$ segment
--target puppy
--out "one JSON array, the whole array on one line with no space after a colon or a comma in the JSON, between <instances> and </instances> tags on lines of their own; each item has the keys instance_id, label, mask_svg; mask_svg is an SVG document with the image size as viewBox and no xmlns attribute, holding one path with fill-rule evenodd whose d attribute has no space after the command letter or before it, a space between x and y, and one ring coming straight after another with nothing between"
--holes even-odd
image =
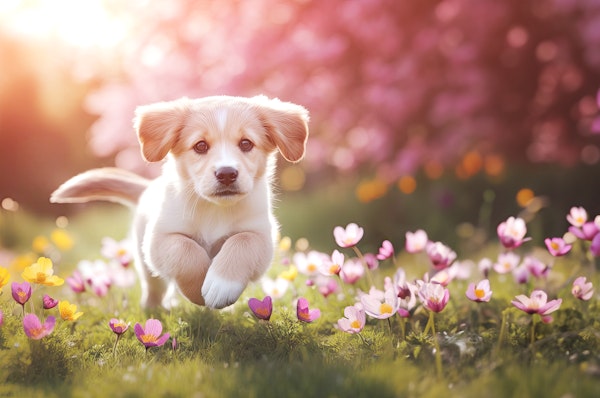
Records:
<instances>
[{"instance_id":1,"label":"puppy","mask_svg":"<svg viewBox=\"0 0 600 398\"><path fill-rule=\"evenodd\" d=\"M134 122L143 158L149 162L164 161L162 174L152 181L118 168L94 169L75 176L60 186L49 198L53 203L74 203L95 200L107 200L135 207L131 234L135 245L136 264L142 284L142 306L169 305L169 286L173 284L193 303L214 308L227 307L237 300L249 282L258 279L266 270L272 261L277 224L271 208L271 180L275 165L275 151L279 151L286 160L296 163L304 156L308 134L308 111L302 106L261 96L250 98L217 96L198 99L185 98L138 107Z\"/></svg>"}]
</instances>

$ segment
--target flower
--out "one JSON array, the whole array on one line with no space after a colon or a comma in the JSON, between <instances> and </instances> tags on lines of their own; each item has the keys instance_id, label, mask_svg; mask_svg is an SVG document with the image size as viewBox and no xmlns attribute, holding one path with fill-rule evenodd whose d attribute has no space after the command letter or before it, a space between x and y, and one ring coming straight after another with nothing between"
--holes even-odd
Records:
<instances>
[{"instance_id":1,"label":"flower","mask_svg":"<svg viewBox=\"0 0 600 398\"><path fill-rule=\"evenodd\" d=\"M148 319L145 324L145 327L142 327L140 323L136 323L134 327L135 334L138 340L145 346L146 350L152 347L158 347L164 345L171 335L168 332L161 336L162 330L162 325L160 321L156 319Z\"/></svg>"},{"instance_id":2,"label":"flower","mask_svg":"<svg viewBox=\"0 0 600 398\"><path fill-rule=\"evenodd\" d=\"M518 265L521 257L512 252L499 253L497 262L493 265L493 269L500 274L505 274L510 272L514 270Z\"/></svg>"},{"instance_id":3,"label":"flower","mask_svg":"<svg viewBox=\"0 0 600 398\"><path fill-rule=\"evenodd\" d=\"M262 301L256 298L250 298L248 301L248 305L251 310L257 318L265 320L270 320L273 308L272 304L272 300L270 296L266 296Z\"/></svg>"},{"instance_id":4,"label":"flower","mask_svg":"<svg viewBox=\"0 0 600 398\"><path fill-rule=\"evenodd\" d=\"M389 288L384 291L379 290L372 286L369 293L360 295L360 301L364 309L366 314L374 318L381 319L386 319L396 314L399 308L399 302L397 292L393 289Z\"/></svg>"},{"instance_id":5,"label":"flower","mask_svg":"<svg viewBox=\"0 0 600 398\"><path fill-rule=\"evenodd\" d=\"M282 278L291 282L295 280L298 275L298 271L297 267L293 265L289 265L287 269L287 270L281 272L277 277Z\"/></svg>"},{"instance_id":6,"label":"flower","mask_svg":"<svg viewBox=\"0 0 600 398\"><path fill-rule=\"evenodd\" d=\"M407 252L412 254L420 252L424 250L427 244L428 240L427 233L423 230L418 230L414 232L406 232L405 236L406 238L405 248Z\"/></svg>"},{"instance_id":7,"label":"flower","mask_svg":"<svg viewBox=\"0 0 600 398\"><path fill-rule=\"evenodd\" d=\"M74 244L72 239L68 233L63 229L54 229L51 234L50 237L52 241L60 251L67 251L72 248Z\"/></svg>"},{"instance_id":8,"label":"flower","mask_svg":"<svg viewBox=\"0 0 600 398\"><path fill-rule=\"evenodd\" d=\"M82 278L90 287L93 292L99 297L104 297L108 292L108 290L112 284L111 271L109 268L107 263L101 260L90 261L88 260L83 260L78 263L78 269L81 273Z\"/></svg>"},{"instance_id":9,"label":"flower","mask_svg":"<svg viewBox=\"0 0 600 398\"><path fill-rule=\"evenodd\" d=\"M353 334L360 333L364 327L366 322L366 315L361 303L357 303L352 306L347 306L344 310L344 317L339 319L337 323L337 327L341 330L348 333Z\"/></svg>"},{"instance_id":10,"label":"flower","mask_svg":"<svg viewBox=\"0 0 600 398\"><path fill-rule=\"evenodd\" d=\"M590 247L590 251L594 256L599 257L600 257L600 233L598 233L592 240Z\"/></svg>"},{"instance_id":11,"label":"flower","mask_svg":"<svg viewBox=\"0 0 600 398\"><path fill-rule=\"evenodd\" d=\"M508 249L513 249L520 246L523 243L531 239L532 238L524 238L527 231L525 221L521 218L509 217L507 220L499 224L497 228L497 234L501 244Z\"/></svg>"},{"instance_id":12,"label":"flower","mask_svg":"<svg viewBox=\"0 0 600 398\"><path fill-rule=\"evenodd\" d=\"M427 254L432 264L433 268L437 270L441 270L448 267L456 258L457 254L447 246L440 242L428 242L425 248Z\"/></svg>"},{"instance_id":13,"label":"flower","mask_svg":"<svg viewBox=\"0 0 600 398\"><path fill-rule=\"evenodd\" d=\"M50 315L42 325L41 320L34 314L26 314L23 319L23 326L25 334L30 338L35 340L39 340L48 335L54 330L56 318Z\"/></svg>"},{"instance_id":14,"label":"flower","mask_svg":"<svg viewBox=\"0 0 600 398\"><path fill-rule=\"evenodd\" d=\"M569 213L566 217L567 221L574 227L581 227L588 219L588 215L586 210L582 207L572 207Z\"/></svg>"},{"instance_id":15,"label":"flower","mask_svg":"<svg viewBox=\"0 0 600 398\"><path fill-rule=\"evenodd\" d=\"M43 308L46 309L51 309L57 306L59 302L59 301L54 299L48 295L46 293L43 297Z\"/></svg>"},{"instance_id":16,"label":"flower","mask_svg":"<svg viewBox=\"0 0 600 398\"><path fill-rule=\"evenodd\" d=\"M4 316L2 310L0 310L0 328L2 325L4 320Z\"/></svg>"},{"instance_id":17,"label":"flower","mask_svg":"<svg viewBox=\"0 0 600 398\"><path fill-rule=\"evenodd\" d=\"M418 292L420 298L424 306L428 309L433 312L441 312L446 306L449 300L449 290L445 288L441 285L436 283L426 282L420 288Z\"/></svg>"},{"instance_id":18,"label":"flower","mask_svg":"<svg viewBox=\"0 0 600 398\"><path fill-rule=\"evenodd\" d=\"M581 227L570 226L568 230L579 239L590 241L594 239L600 230L600 227L594 222L585 222Z\"/></svg>"},{"instance_id":19,"label":"flower","mask_svg":"<svg viewBox=\"0 0 600 398\"><path fill-rule=\"evenodd\" d=\"M65 283L63 279L53 274L53 266L52 262L49 258L39 257L37 262L28 267L25 268L22 274L23 279L31 283L49 286L59 286Z\"/></svg>"},{"instance_id":20,"label":"flower","mask_svg":"<svg viewBox=\"0 0 600 398\"><path fill-rule=\"evenodd\" d=\"M293 257L293 261L297 268L299 272L305 275L309 276L313 276L318 274L320 269L322 268L322 264L330 257L323 253L316 251L311 251L307 253L299 252L295 253Z\"/></svg>"},{"instance_id":21,"label":"flower","mask_svg":"<svg viewBox=\"0 0 600 398\"><path fill-rule=\"evenodd\" d=\"M382 243L377 255L376 256L377 259L381 261L385 260L394 256L394 248L392 244L389 240L384 240Z\"/></svg>"},{"instance_id":22,"label":"flower","mask_svg":"<svg viewBox=\"0 0 600 398\"><path fill-rule=\"evenodd\" d=\"M131 262L133 257L130 248L130 243L128 240L116 241L115 239L108 237L102 238L102 243L101 254L109 260L115 260L124 267L128 267Z\"/></svg>"},{"instance_id":23,"label":"flower","mask_svg":"<svg viewBox=\"0 0 600 398\"><path fill-rule=\"evenodd\" d=\"M318 290L324 297L328 297L331 294L337 292L339 287L335 279L331 277L326 276L322 275L317 275L314 280L314 283Z\"/></svg>"},{"instance_id":24,"label":"flower","mask_svg":"<svg viewBox=\"0 0 600 398\"><path fill-rule=\"evenodd\" d=\"M11 286L12 296L15 301L23 306L30 298L32 293L32 288L29 282L25 282L21 283L13 282Z\"/></svg>"},{"instance_id":25,"label":"flower","mask_svg":"<svg viewBox=\"0 0 600 398\"><path fill-rule=\"evenodd\" d=\"M120 319L112 318L109 322L109 326L114 333L119 336L125 333L128 329L130 324Z\"/></svg>"},{"instance_id":26,"label":"flower","mask_svg":"<svg viewBox=\"0 0 600 398\"><path fill-rule=\"evenodd\" d=\"M286 279L279 277L274 280L267 277L263 277L261 282L262 288L266 295L270 296L274 299L281 298L286 292L290 284L290 282Z\"/></svg>"},{"instance_id":27,"label":"flower","mask_svg":"<svg viewBox=\"0 0 600 398\"><path fill-rule=\"evenodd\" d=\"M591 299L593 295L594 291L592 282L586 282L586 277L581 276L576 278L573 283L571 292L575 298L583 301L587 301Z\"/></svg>"},{"instance_id":28,"label":"flower","mask_svg":"<svg viewBox=\"0 0 600 398\"><path fill-rule=\"evenodd\" d=\"M523 262L523 266L525 266L530 274L537 278L545 278L548 274L551 268L551 267L540 260L533 256L529 255L524 258Z\"/></svg>"},{"instance_id":29,"label":"flower","mask_svg":"<svg viewBox=\"0 0 600 398\"><path fill-rule=\"evenodd\" d=\"M346 248L354 246L362 239L364 232L363 228L354 223L350 223L344 228L340 226L335 227L333 232L336 243L342 248Z\"/></svg>"},{"instance_id":30,"label":"flower","mask_svg":"<svg viewBox=\"0 0 600 398\"><path fill-rule=\"evenodd\" d=\"M309 309L309 303L307 299L303 297L300 297L297 302L297 317L300 321L308 323L312 322L320 317L321 313L319 309Z\"/></svg>"},{"instance_id":31,"label":"flower","mask_svg":"<svg viewBox=\"0 0 600 398\"><path fill-rule=\"evenodd\" d=\"M487 302L491 299L492 293L490 289L490 284L488 279L484 279L476 284L471 282L468 286L466 293L467 298L473 301L478 302Z\"/></svg>"},{"instance_id":32,"label":"flower","mask_svg":"<svg viewBox=\"0 0 600 398\"><path fill-rule=\"evenodd\" d=\"M559 309L563 299L557 299L548 301L546 292L539 290L534 290L529 297L522 295L518 295L511 303L519 309L529 314L538 314L541 316L544 323L550 323L553 319L549 314Z\"/></svg>"},{"instance_id":33,"label":"flower","mask_svg":"<svg viewBox=\"0 0 600 398\"><path fill-rule=\"evenodd\" d=\"M335 250L332 254L330 259L325 259L321 265L319 269L321 273L326 276L338 275L340 272L344 263L344 254L338 251L339 250Z\"/></svg>"},{"instance_id":34,"label":"flower","mask_svg":"<svg viewBox=\"0 0 600 398\"><path fill-rule=\"evenodd\" d=\"M83 315L83 312L76 312L78 307L74 304L71 304L67 301L60 301L58 305L59 310L61 318L66 321L74 321Z\"/></svg>"},{"instance_id":35,"label":"flower","mask_svg":"<svg viewBox=\"0 0 600 398\"><path fill-rule=\"evenodd\" d=\"M353 284L355 283L364 275L365 271L364 267L361 261L357 259L348 259L344 264L339 274L340 277L344 283Z\"/></svg>"},{"instance_id":36,"label":"flower","mask_svg":"<svg viewBox=\"0 0 600 398\"><path fill-rule=\"evenodd\" d=\"M479 271L483 274L484 278L487 278L489 274L489 271L492 269L493 265L492 261L489 258L485 257L478 262L477 266Z\"/></svg>"},{"instance_id":37,"label":"flower","mask_svg":"<svg viewBox=\"0 0 600 398\"><path fill-rule=\"evenodd\" d=\"M556 257L565 255L572 249L572 245L566 243L564 239L559 237L555 237L553 238L545 238L544 242L550 254Z\"/></svg>"},{"instance_id":38,"label":"flower","mask_svg":"<svg viewBox=\"0 0 600 398\"><path fill-rule=\"evenodd\" d=\"M67 278L66 277L66 281L69 286L73 292L77 293L81 293L85 291L86 290L85 283L85 282L81 274L78 270L75 270L71 276Z\"/></svg>"},{"instance_id":39,"label":"flower","mask_svg":"<svg viewBox=\"0 0 600 398\"><path fill-rule=\"evenodd\" d=\"M1 267L0 268L0 290L1 290L3 286L7 285L10 279L10 275L7 268Z\"/></svg>"}]
</instances>

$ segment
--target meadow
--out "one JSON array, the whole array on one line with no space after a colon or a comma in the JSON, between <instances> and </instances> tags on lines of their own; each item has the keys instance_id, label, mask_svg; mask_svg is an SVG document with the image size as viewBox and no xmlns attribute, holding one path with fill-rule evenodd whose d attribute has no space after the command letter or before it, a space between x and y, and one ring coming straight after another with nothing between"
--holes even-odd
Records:
<instances>
[{"instance_id":1,"label":"meadow","mask_svg":"<svg viewBox=\"0 0 600 398\"><path fill-rule=\"evenodd\" d=\"M140 293L126 248L120 245L127 234L128 212L117 207L93 204L66 218L41 219L5 203L0 221L3 241L12 245L0 258L2 292L0 296L0 396L59 397L344 397L582 397L595 396L600 386L600 309L598 303L597 244L593 239L598 233L600 219L573 204L574 209L559 215L565 235L546 235L540 226L540 198L526 190L521 192L521 210L502 217L503 233L487 233L457 225L447 227L445 237L424 228L427 240L418 240L418 228L400 229L383 244L386 227L371 232L352 211L336 213L344 222L312 216L321 233L316 237L285 236L285 224L310 222L297 215L316 208L318 199L305 199L301 208L292 198L289 209L282 200L279 211L284 226L275 260L265 279L250 286L236 304L222 311L198 307L183 301L171 309L142 310L138 304ZM150 330L148 320L160 322L162 330ZM32 291L22 305L18 299L27 295L26 280ZM545 238L564 238L546 244ZM40 324L30 324L33 314Z\"/></svg>"}]
</instances>

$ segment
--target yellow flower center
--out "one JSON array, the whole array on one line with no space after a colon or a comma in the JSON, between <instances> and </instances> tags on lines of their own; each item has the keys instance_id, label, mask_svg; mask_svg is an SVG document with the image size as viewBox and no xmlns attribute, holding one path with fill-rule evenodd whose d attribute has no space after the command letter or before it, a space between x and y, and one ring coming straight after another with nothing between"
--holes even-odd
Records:
<instances>
[{"instance_id":1,"label":"yellow flower center","mask_svg":"<svg viewBox=\"0 0 600 398\"><path fill-rule=\"evenodd\" d=\"M392 306L386 303L382 303L380 306L380 313L383 314L391 314L393 309L392 310Z\"/></svg>"},{"instance_id":2,"label":"yellow flower center","mask_svg":"<svg viewBox=\"0 0 600 398\"><path fill-rule=\"evenodd\" d=\"M551 246L554 250L558 250L559 248L559 244L556 242L551 242Z\"/></svg>"},{"instance_id":3,"label":"yellow flower center","mask_svg":"<svg viewBox=\"0 0 600 398\"><path fill-rule=\"evenodd\" d=\"M317 266L315 264L311 263L307 266L307 270L310 272L313 272L317 270Z\"/></svg>"},{"instance_id":4,"label":"yellow flower center","mask_svg":"<svg viewBox=\"0 0 600 398\"><path fill-rule=\"evenodd\" d=\"M357 320L355 320L350 323L350 327L354 329L359 329L361 325L359 321Z\"/></svg>"},{"instance_id":5,"label":"yellow flower center","mask_svg":"<svg viewBox=\"0 0 600 398\"><path fill-rule=\"evenodd\" d=\"M122 256L128 253L127 252L125 249L121 248L119 249L118 249L116 254L119 256Z\"/></svg>"},{"instance_id":6,"label":"yellow flower center","mask_svg":"<svg viewBox=\"0 0 600 398\"><path fill-rule=\"evenodd\" d=\"M37 272L36 275L34 284L35 283L42 283L46 280L47 276L47 274L43 272Z\"/></svg>"},{"instance_id":7,"label":"yellow flower center","mask_svg":"<svg viewBox=\"0 0 600 398\"><path fill-rule=\"evenodd\" d=\"M332 264L330 267L329 272L333 274L335 274L339 272L340 268L337 264Z\"/></svg>"},{"instance_id":8,"label":"yellow flower center","mask_svg":"<svg viewBox=\"0 0 600 398\"><path fill-rule=\"evenodd\" d=\"M36 338L42 334L44 330L42 329L44 328L37 328L35 329L30 329L29 332L32 337L33 338L35 339Z\"/></svg>"},{"instance_id":9,"label":"yellow flower center","mask_svg":"<svg viewBox=\"0 0 600 398\"><path fill-rule=\"evenodd\" d=\"M484 297L485 295L485 291L482 289L475 289L475 296L480 299Z\"/></svg>"},{"instance_id":10,"label":"yellow flower center","mask_svg":"<svg viewBox=\"0 0 600 398\"><path fill-rule=\"evenodd\" d=\"M256 314L262 317L266 317L269 315L269 311L267 308L263 307L260 307L255 310Z\"/></svg>"},{"instance_id":11,"label":"yellow flower center","mask_svg":"<svg viewBox=\"0 0 600 398\"><path fill-rule=\"evenodd\" d=\"M26 297L26 293L24 291L20 290L17 292L17 296L18 294L19 298L24 299Z\"/></svg>"},{"instance_id":12,"label":"yellow flower center","mask_svg":"<svg viewBox=\"0 0 600 398\"><path fill-rule=\"evenodd\" d=\"M154 335L150 334L144 334L140 336L142 341L145 343L155 343L158 339L158 337Z\"/></svg>"}]
</instances>

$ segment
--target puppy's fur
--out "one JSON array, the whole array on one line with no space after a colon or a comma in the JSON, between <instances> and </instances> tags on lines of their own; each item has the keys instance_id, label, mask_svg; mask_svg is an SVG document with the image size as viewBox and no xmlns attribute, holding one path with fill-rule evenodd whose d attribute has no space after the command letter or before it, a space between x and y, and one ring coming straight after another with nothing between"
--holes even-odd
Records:
<instances>
[{"instance_id":1,"label":"puppy's fur","mask_svg":"<svg viewBox=\"0 0 600 398\"><path fill-rule=\"evenodd\" d=\"M261 96L250 98L218 96L198 99L187 98L138 107L134 122L144 158L151 163L164 160L162 175L151 181L126 171L114 168L94 169L73 177L58 188L51 196L51 202L69 203L105 200L135 206L132 235L136 251L136 264L142 284L142 306L168 305L168 286L173 282L192 303L220 309L235 302L249 282L260 277L272 261L274 240L277 224L272 213L270 181L275 163L274 153L278 150L287 161L296 162L304 156L308 131L308 112L301 106Z\"/></svg>"}]
</instances>

